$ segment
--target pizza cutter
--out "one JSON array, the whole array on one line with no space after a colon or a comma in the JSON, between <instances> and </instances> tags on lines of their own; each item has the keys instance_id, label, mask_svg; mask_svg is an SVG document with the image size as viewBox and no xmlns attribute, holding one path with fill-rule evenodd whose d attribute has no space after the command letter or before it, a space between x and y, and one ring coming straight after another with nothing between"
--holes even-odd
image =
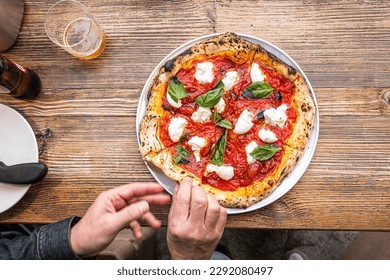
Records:
<instances>
[{"instance_id":1,"label":"pizza cutter","mask_svg":"<svg viewBox=\"0 0 390 280\"><path fill-rule=\"evenodd\" d=\"M0 52L4 51L11 47L15 42L18 36L20 29L23 17L24 11L24 0L0 0Z\"/></svg>"},{"instance_id":2,"label":"pizza cutter","mask_svg":"<svg viewBox=\"0 0 390 280\"><path fill-rule=\"evenodd\" d=\"M48 171L48 168L46 164L37 162L38 163L27 163L19 164L8 166L4 163L0 161L0 182L4 183L15 184L19 185L32 184L41 181L46 175Z\"/></svg>"}]
</instances>

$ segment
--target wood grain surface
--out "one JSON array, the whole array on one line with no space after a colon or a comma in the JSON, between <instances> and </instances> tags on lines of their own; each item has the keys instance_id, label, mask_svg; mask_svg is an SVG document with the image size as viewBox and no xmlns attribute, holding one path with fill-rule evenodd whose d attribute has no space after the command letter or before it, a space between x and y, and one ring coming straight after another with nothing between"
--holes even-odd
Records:
<instances>
[{"instance_id":1,"label":"wood grain surface","mask_svg":"<svg viewBox=\"0 0 390 280\"><path fill-rule=\"evenodd\" d=\"M100 192L128 182L153 181L138 151L135 128L137 106L142 87L155 66L172 50L187 41L210 33L230 31L254 36L267 40L287 52L304 70L314 88L320 112L320 134L314 157L305 174L292 190L273 204L253 212L229 216L227 224L228 228L390 230L390 1L223 1L219 0L169 1L145 1L105 0L83 1L92 11L107 33L107 47L99 58L89 61L80 61L53 44L45 34L43 23L46 11L56 1L40 1L26 0L24 18L19 38L14 47L3 54L9 58L36 71L42 79L43 89L40 97L32 101L20 101L4 94L0 96L0 102L17 110L27 119L36 134L40 150L40 160L48 164L49 172L45 180L33 186L18 204L0 215L0 223L48 223L73 215L82 215ZM169 206L152 208L157 215L166 225Z\"/></svg>"}]
</instances>

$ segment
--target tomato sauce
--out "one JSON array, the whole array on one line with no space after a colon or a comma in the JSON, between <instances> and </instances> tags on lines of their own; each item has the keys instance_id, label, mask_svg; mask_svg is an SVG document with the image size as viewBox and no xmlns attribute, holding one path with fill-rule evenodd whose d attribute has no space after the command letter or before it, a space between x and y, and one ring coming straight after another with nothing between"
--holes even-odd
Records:
<instances>
[{"instance_id":1,"label":"tomato sauce","mask_svg":"<svg viewBox=\"0 0 390 280\"><path fill-rule=\"evenodd\" d=\"M236 70L238 73L239 80L238 81L233 87L231 90L237 97L241 95L241 93L245 88L251 84L250 73L251 65L250 65L246 63L239 66Z\"/></svg>"},{"instance_id":2,"label":"tomato sauce","mask_svg":"<svg viewBox=\"0 0 390 280\"><path fill-rule=\"evenodd\" d=\"M276 107L280 106L282 103L286 103L290 104L294 91L293 92L294 87L293 83L282 75L271 70L265 66L260 62L256 60L255 62L259 65L262 71L266 76L266 77L265 81L269 83L274 89L273 93L267 98L273 102L272 106ZM281 100L277 100L276 95L278 92L281 96Z\"/></svg>"}]
</instances>

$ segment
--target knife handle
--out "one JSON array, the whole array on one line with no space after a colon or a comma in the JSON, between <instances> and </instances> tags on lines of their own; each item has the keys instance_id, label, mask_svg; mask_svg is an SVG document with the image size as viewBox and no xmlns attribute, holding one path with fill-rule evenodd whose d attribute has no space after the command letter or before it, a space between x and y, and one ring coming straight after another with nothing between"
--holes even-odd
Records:
<instances>
[{"instance_id":1,"label":"knife handle","mask_svg":"<svg viewBox=\"0 0 390 280\"><path fill-rule=\"evenodd\" d=\"M28 163L20 164L9 166L6 165L2 162L0 162L0 182L14 184L32 184L41 181L46 175L48 171L47 165L43 163Z\"/></svg>"}]
</instances>

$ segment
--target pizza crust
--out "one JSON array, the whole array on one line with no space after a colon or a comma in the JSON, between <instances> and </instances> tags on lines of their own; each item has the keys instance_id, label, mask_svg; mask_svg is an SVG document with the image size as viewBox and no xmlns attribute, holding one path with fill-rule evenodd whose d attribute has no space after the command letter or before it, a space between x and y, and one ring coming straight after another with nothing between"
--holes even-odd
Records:
<instances>
[{"instance_id":1,"label":"pizza crust","mask_svg":"<svg viewBox=\"0 0 390 280\"><path fill-rule=\"evenodd\" d=\"M160 116L155 113L150 111L145 115L141 124L140 131L140 152L145 160L149 154L155 154L163 150L165 147L162 142L159 138L158 134L159 129L158 125L159 125Z\"/></svg>"},{"instance_id":2,"label":"pizza crust","mask_svg":"<svg viewBox=\"0 0 390 280\"><path fill-rule=\"evenodd\" d=\"M315 107L311 94L302 76L293 68L260 46L247 41L233 33L226 33L217 36L195 45L176 57L166 62L161 68L155 78L149 91L147 112L141 124L140 133L140 151L144 159L152 163L162 170L169 178L179 183L186 177L192 178L194 183L201 186L206 192L214 196L222 206L232 208L245 208L265 198L279 186L285 177L289 175L296 165L304 150L314 123ZM271 174L261 181L254 182L248 186L239 188L234 191L226 191L218 189L207 184L202 184L201 178L197 178L194 174L174 163L169 147L165 147L159 137L159 124L164 113L163 102L166 93L168 81L181 69L189 69L195 59L203 59L207 57L218 55L227 56L230 60L239 65L246 63L250 64L258 58L264 65L276 71L291 81L294 85L294 96L291 103L298 114L291 135L285 142L283 147L284 153L280 164Z\"/></svg>"},{"instance_id":3,"label":"pizza crust","mask_svg":"<svg viewBox=\"0 0 390 280\"><path fill-rule=\"evenodd\" d=\"M204 52L209 56L214 56L223 53L224 56L228 56L230 60L239 65L246 63L251 62L257 49L256 45L253 44L245 40L234 33L225 33L212 38L207 40L203 42Z\"/></svg>"},{"instance_id":4,"label":"pizza crust","mask_svg":"<svg viewBox=\"0 0 390 280\"><path fill-rule=\"evenodd\" d=\"M274 70L275 70L286 78L293 82L295 81L295 80L299 75L299 74L295 68L289 65L281 60L273 54L269 52L259 45L257 45L257 49L256 53L254 57L254 61L259 60L266 66Z\"/></svg>"},{"instance_id":5,"label":"pizza crust","mask_svg":"<svg viewBox=\"0 0 390 280\"><path fill-rule=\"evenodd\" d=\"M290 137L286 139L285 144L298 150L303 151L306 146L312 130L314 124L315 110L315 106L310 91L307 86L303 79L303 77L299 75L299 77L294 81L295 89L294 88L295 93L292 102L298 114L295 124L294 124L292 133Z\"/></svg>"},{"instance_id":6,"label":"pizza crust","mask_svg":"<svg viewBox=\"0 0 390 280\"><path fill-rule=\"evenodd\" d=\"M238 188L237 190L233 191L226 191L218 189L207 184L201 184L201 186L205 191L205 192L210 194L214 196L214 198L218 201L221 206L231 208L245 208L249 206L250 206L250 204L247 198L247 192L245 187Z\"/></svg>"}]
</instances>

